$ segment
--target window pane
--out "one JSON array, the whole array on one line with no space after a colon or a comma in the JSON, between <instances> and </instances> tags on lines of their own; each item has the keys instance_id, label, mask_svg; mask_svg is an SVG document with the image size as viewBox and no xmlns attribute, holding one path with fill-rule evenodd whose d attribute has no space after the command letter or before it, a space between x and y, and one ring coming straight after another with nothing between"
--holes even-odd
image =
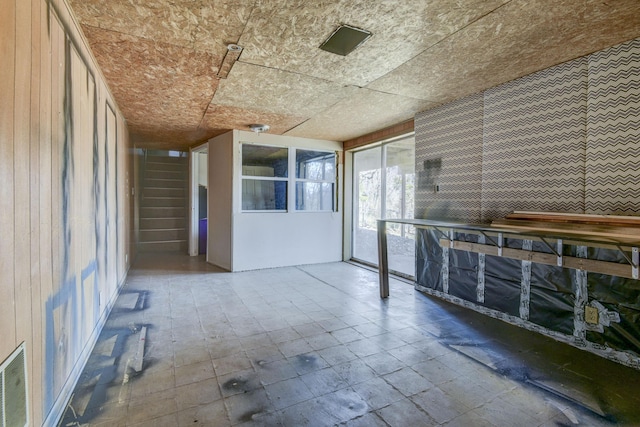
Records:
<instances>
[{"instance_id":1,"label":"window pane","mask_svg":"<svg viewBox=\"0 0 640 427\"><path fill-rule=\"evenodd\" d=\"M334 211L334 183L301 182L296 182L296 209L299 210L324 211Z\"/></svg>"},{"instance_id":2,"label":"window pane","mask_svg":"<svg viewBox=\"0 0 640 427\"><path fill-rule=\"evenodd\" d=\"M377 219L381 218L381 147L354 153L354 197L353 246L353 257L358 259L376 264L378 263L377 246Z\"/></svg>"},{"instance_id":3,"label":"window pane","mask_svg":"<svg viewBox=\"0 0 640 427\"><path fill-rule=\"evenodd\" d=\"M300 179L305 179L327 181L335 181L335 153L331 153L318 151L304 150L298 149L296 152L296 177Z\"/></svg>"},{"instance_id":4,"label":"window pane","mask_svg":"<svg viewBox=\"0 0 640 427\"><path fill-rule=\"evenodd\" d=\"M398 218L414 218L415 164L415 144L413 136L383 146L354 153L354 184L352 254L354 258L378 265L376 219L384 217L389 219ZM389 270L415 276L415 228L411 226L387 223L387 241ZM383 157L386 168L382 169Z\"/></svg>"},{"instance_id":5,"label":"window pane","mask_svg":"<svg viewBox=\"0 0 640 427\"><path fill-rule=\"evenodd\" d=\"M414 182L415 160L415 147L414 138L408 138L384 146L386 153L385 185L386 189L385 200L385 218L394 218L409 219L414 217ZM389 255L389 269L415 276L415 228L411 226L389 223L387 227Z\"/></svg>"},{"instance_id":6,"label":"window pane","mask_svg":"<svg viewBox=\"0 0 640 427\"><path fill-rule=\"evenodd\" d=\"M281 181L261 180L249 179L242 179L242 210L287 210L287 181Z\"/></svg>"},{"instance_id":7,"label":"window pane","mask_svg":"<svg viewBox=\"0 0 640 427\"><path fill-rule=\"evenodd\" d=\"M277 177L284 178L288 177L288 148L274 147L246 144L242 144L242 172L243 176Z\"/></svg>"}]
</instances>

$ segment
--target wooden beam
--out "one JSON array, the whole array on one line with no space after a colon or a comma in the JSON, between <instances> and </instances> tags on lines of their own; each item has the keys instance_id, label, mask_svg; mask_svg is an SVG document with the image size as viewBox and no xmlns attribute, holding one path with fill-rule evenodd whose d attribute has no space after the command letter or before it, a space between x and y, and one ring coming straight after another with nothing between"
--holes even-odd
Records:
<instances>
[{"instance_id":1,"label":"wooden beam","mask_svg":"<svg viewBox=\"0 0 640 427\"><path fill-rule=\"evenodd\" d=\"M633 278L631 265L626 264L566 256L563 256L563 267L583 270L589 272L628 278ZM547 265L556 265L557 258L555 254L544 253L510 248L502 248L502 257L506 258L532 262ZM498 256L498 249L496 246L458 241L453 241L453 249L476 253L482 253L494 256ZM449 239L440 239L440 246L449 248L451 243Z\"/></svg>"},{"instance_id":2,"label":"wooden beam","mask_svg":"<svg viewBox=\"0 0 640 427\"><path fill-rule=\"evenodd\" d=\"M0 311L0 359L4 360L16 348L16 338L14 304L15 300L14 261L14 235L15 231L14 210L14 131L15 111L14 107L15 97L16 27L16 1L4 1L0 15L0 59L2 63L0 69L0 134L0 269L2 273L0 277L0 299L2 305Z\"/></svg>"},{"instance_id":3,"label":"wooden beam","mask_svg":"<svg viewBox=\"0 0 640 427\"><path fill-rule=\"evenodd\" d=\"M516 211L505 216L505 219L514 220L520 220L539 221L563 223L570 223L587 224L615 226L640 227L640 216L597 215L561 213L553 212L538 212Z\"/></svg>"},{"instance_id":4,"label":"wooden beam","mask_svg":"<svg viewBox=\"0 0 640 427\"><path fill-rule=\"evenodd\" d=\"M499 219L493 221L491 225L501 229L511 229L519 231L532 231L551 234L549 235L565 235L568 237L582 236L586 238L593 236L611 238L618 240L633 240L638 241L640 238L640 227L626 227L605 225L593 224L567 223L554 223L542 221L513 220L509 219Z\"/></svg>"},{"instance_id":5,"label":"wooden beam","mask_svg":"<svg viewBox=\"0 0 640 427\"><path fill-rule=\"evenodd\" d=\"M371 133L344 142L343 147L344 150L349 150L361 147L370 144L399 136L410 133L414 131L414 119L409 120Z\"/></svg>"}]
</instances>

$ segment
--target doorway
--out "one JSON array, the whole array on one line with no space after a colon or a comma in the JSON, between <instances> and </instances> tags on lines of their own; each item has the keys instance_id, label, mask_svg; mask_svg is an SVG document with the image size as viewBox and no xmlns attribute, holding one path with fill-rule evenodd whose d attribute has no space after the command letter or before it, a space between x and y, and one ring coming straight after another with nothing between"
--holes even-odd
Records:
<instances>
[{"instance_id":1,"label":"doorway","mask_svg":"<svg viewBox=\"0 0 640 427\"><path fill-rule=\"evenodd\" d=\"M191 206L190 225L189 254L192 256L202 255L206 254L208 229L208 225L207 221L208 215L208 157L207 144L190 150L190 161L191 177L190 196Z\"/></svg>"},{"instance_id":2,"label":"doorway","mask_svg":"<svg viewBox=\"0 0 640 427\"><path fill-rule=\"evenodd\" d=\"M377 234L376 230L378 218L395 219L409 219L414 217L415 170L415 137L411 135L370 148L354 152L353 157L353 211L351 256L354 260L368 264L377 266L378 262ZM387 225L389 252L389 269L400 275L410 277L415 277L415 227L391 223Z\"/></svg>"}]
</instances>

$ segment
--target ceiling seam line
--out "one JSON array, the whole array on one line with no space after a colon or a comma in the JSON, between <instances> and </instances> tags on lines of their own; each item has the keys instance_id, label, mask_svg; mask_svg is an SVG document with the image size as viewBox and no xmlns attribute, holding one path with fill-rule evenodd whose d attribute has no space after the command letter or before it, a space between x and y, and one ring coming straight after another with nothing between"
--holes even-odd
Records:
<instances>
[{"instance_id":1,"label":"ceiling seam line","mask_svg":"<svg viewBox=\"0 0 640 427\"><path fill-rule=\"evenodd\" d=\"M295 75L307 77L326 82L340 85L344 87L349 87L364 88L358 85L352 84L343 84L339 82L319 77L314 76L300 72L293 71L281 69L276 67L253 63L253 62L238 60L237 62L262 68L272 70L278 71Z\"/></svg>"},{"instance_id":2,"label":"ceiling seam line","mask_svg":"<svg viewBox=\"0 0 640 427\"><path fill-rule=\"evenodd\" d=\"M239 36L238 35L237 43L242 47L240 43L241 40L249 23L251 20L255 10L256 10L257 6L256 5L258 1L259 0L255 0L253 4L253 6L245 23Z\"/></svg>"},{"instance_id":3,"label":"ceiling seam line","mask_svg":"<svg viewBox=\"0 0 640 427\"><path fill-rule=\"evenodd\" d=\"M424 49L412 57L405 61L397 67L396 67L367 84L371 84L395 71L397 69L418 57L436 46L437 46L456 34L476 23L482 19L494 13L498 10L504 7L512 2L514 0L510 0L472 21L429 46Z\"/></svg>"},{"instance_id":4,"label":"ceiling seam line","mask_svg":"<svg viewBox=\"0 0 640 427\"><path fill-rule=\"evenodd\" d=\"M213 103L214 99L219 87L219 83L216 87L206 108L205 108L200 121L196 129L203 129L203 124L210 107ZM249 16L246 21L241 32L236 41L237 44L241 47L240 41L252 17L256 7L257 0L255 0ZM222 79L215 77L219 81ZM240 62L238 57L238 60L235 62Z\"/></svg>"},{"instance_id":5,"label":"ceiling seam line","mask_svg":"<svg viewBox=\"0 0 640 427\"><path fill-rule=\"evenodd\" d=\"M80 23L80 26L82 26L100 30L116 34L132 37L156 44L160 44L194 51L195 52L207 53L212 55L213 53L207 50L201 50L191 47L179 44L169 43L165 41L160 41L146 37L124 32L105 28L93 25L88 24ZM121 43L122 41L116 42Z\"/></svg>"}]
</instances>

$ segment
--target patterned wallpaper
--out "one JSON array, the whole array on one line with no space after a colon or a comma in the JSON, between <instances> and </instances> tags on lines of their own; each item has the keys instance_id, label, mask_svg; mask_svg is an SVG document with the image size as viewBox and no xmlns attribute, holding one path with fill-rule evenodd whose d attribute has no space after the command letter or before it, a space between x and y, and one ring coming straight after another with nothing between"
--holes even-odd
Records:
<instances>
[{"instance_id":1,"label":"patterned wallpaper","mask_svg":"<svg viewBox=\"0 0 640 427\"><path fill-rule=\"evenodd\" d=\"M481 209L482 169L482 143L483 99L482 94L477 94L428 111L415 117L416 159L416 172L417 176L415 218L441 219L453 219L465 222L479 222Z\"/></svg>"},{"instance_id":2,"label":"patterned wallpaper","mask_svg":"<svg viewBox=\"0 0 640 427\"><path fill-rule=\"evenodd\" d=\"M587 124L586 173L586 209L588 213L605 214L640 214L640 117L640 38L609 49L598 52L589 56L589 78Z\"/></svg>"},{"instance_id":3,"label":"patterned wallpaper","mask_svg":"<svg viewBox=\"0 0 640 427\"><path fill-rule=\"evenodd\" d=\"M483 154L482 159L482 217L487 221L501 217L515 210L556 211L582 213L584 209L584 179L587 70L586 59L581 58L524 77L488 90L484 94Z\"/></svg>"},{"instance_id":4,"label":"patterned wallpaper","mask_svg":"<svg viewBox=\"0 0 640 427\"><path fill-rule=\"evenodd\" d=\"M640 38L518 79L486 91L416 115L416 170L418 177L416 196L416 218L450 219L474 222L491 220L515 210L532 210L614 214L640 214L640 145Z\"/></svg>"}]
</instances>

